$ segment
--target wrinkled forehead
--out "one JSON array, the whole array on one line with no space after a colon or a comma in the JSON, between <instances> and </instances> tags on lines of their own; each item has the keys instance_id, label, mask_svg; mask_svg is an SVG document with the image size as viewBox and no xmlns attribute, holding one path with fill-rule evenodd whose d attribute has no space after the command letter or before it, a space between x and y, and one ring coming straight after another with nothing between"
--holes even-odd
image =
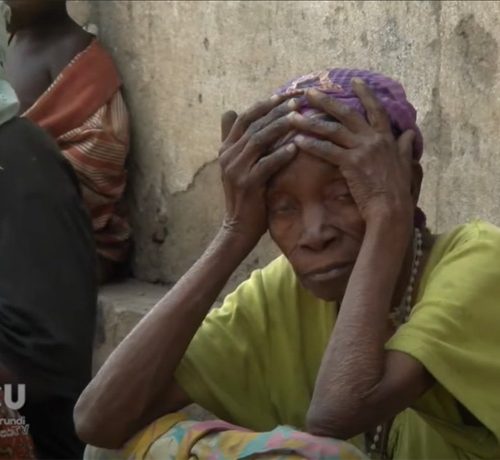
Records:
<instances>
[{"instance_id":1,"label":"wrinkled forehead","mask_svg":"<svg viewBox=\"0 0 500 460\"><path fill-rule=\"evenodd\" d=\"M273 191L283 189L289 189L294 190L306 183L320 187L328 183L338 180L343 180L343 177L338 167L309 153L299 151L292 161L273 176L268 184L268 190Z\"/></svg>"}]
</instances>

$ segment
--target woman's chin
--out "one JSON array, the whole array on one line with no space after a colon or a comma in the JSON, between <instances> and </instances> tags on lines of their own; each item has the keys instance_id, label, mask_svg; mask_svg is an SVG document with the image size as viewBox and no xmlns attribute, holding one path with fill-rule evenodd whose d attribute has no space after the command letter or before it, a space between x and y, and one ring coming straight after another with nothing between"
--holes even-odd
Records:
<instances>
[{"instance_id":1,"label":"woman's chin","mask_svg":"<svg viewBox=\"0 0 500 460\"><path fill-rule=\"evenodd\" d=\"M332 302L340 303L344 296L346 288L345 284L340 285L336 283L311 283L306 281L302 283L305 288L315 296L315 297L325 301Z\"/></svg>"}]
</instances>

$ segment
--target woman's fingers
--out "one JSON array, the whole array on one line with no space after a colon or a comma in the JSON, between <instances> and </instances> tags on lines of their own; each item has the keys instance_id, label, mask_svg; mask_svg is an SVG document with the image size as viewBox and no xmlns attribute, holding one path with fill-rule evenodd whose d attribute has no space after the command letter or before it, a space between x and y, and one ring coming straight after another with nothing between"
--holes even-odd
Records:
<instances>
[{"instance_id":1,"label":"woman's fingers","mask_svg":"<svg viewBox=\"0 0 500 460\"><path fill-rule=\"evenodd\" d=\"M290 113L271 122L259 131L249 137L247 143L243 149L241 157L244 157L253 164L261 157L268 155L274 143L293 129Z\"/></svg>"},{"instance_id":2,"label":"woman's fingers","mask_svg":"<svg viewBox=\"0 0 500 460\"><path fill-rule=\"evenodd\" d=\"M251 137L275 120L287 115L295 110L300 106L299 98L293 97L284 101L264 116L258 119L254 122L250 124L245 133L234 142L229 142L229 136L223 143L219 151L219 155L225 152L229 149L234 152L240 152L245 146Z\"/></svg>"},{"instance_id":3,"label":"woman's fingers","mask_svg":"<svg viewBox=\"0 0 500 460\"><path fill-rule=\"evenodd\" d=\"M367 128L368 124L361 114L354 109L344 104L332 96L315 89L311 89L306 92L307 100L311 106L329 115L340 122L346 128L354 133L360 132Z\"/></svg>"},{"instance_id":4,"label":"woman's fingers","mask_svg":"<svg viewBox=\"0 0 500 460\"><path fill-rule=\"evenodd\" d=\"M368 86L364 82L362 79L356 77L352 79L352 86L355 93L358 97L366 110L368 120L371 126L378 132L389 132L391 129L390 119L384 107L376 97Z\"/></svg>"},{"instance_id":5,"label":"woman's fingers","mask_svg":"<svg viewBox=\"0 0 500 460\"><path fill-rule=\"evenodd\" d=\"M276 107L271 110L268 114L252 123L247 129L246 133L241 137L247 139L254 134L261 130L275 120L291 113L298 109L300 106L300 101L298 97L293 97L286 100Z\"/></svg>"},{"instance_id":6,"label":"woman's fingers","mask_svg":"<svg viewBox=\"0 0 500 460\"><path fill-rule=\"evenodd\" d=\"M237 171L249 171L261 157L268 155L277 141L292 129L290 113L273 121L259 131L249 137L243 137L221 154L219 158L223 167L228 166Z\"/></svg>"},{"instance_id":7,"label":"woman's fingers","mask_svg":"<svg viewBox=\"0 0 500 460\"><path fill-rule=\"evenodd\" d=\"M267 115L270 111L279 106L285 101L303 93L303 90L283 95L275 95L268 99L258 102L238 116L231 130L224 143L227 145L231 145L240 139L247 130L251 124Z\"/></svg>"},{"instance_id":8,"label":"woman's fingers","mask_svg":"<svg viewBox=\"0 0 500 460\"><path fill-rule=\"evenodd\" d=\"M299 135L294 138L294 142L298 148L304 151L328 162L339 167L344 161L348 154L347 150L327 140L323 140L312 137L301 135Z\"/></svg>"},{"instance_id":9,"label":"woman's fingers","mask_svg":"<svg viewBox=\"0 0 500 460\"><path fill-rule=\"evenodd\" d=\"M349 148L355 148L358 144L355 135L339 123L326 119L324 113L318 116L306 117L298 113L292 113L290 116L292 125L298 130L307 133L315 134L342 147Z\"/></svg>"},{"instance_id":10,"label":"woman's fingers","mask_svg":"<svg viewBox=\"0 0 500 460\"><path fill-rule=\"evenodd\" d=\"M260 183L264 184L275 174L285 166L294 158L298 151L298 148L293 143L289 143L266 156L260 159L255 166L252 172Z\"/></svg>"},{"instance_id":11,"label":"woman's fingers","mask_svg":"<svg viewBox=\"0 0 500 460\"><path fill-rule=\"evenodd\" d=\"M238 116L236 112L232 111L227 111L222 115L221 120L221 141L224 142L228 136Z\"/></svg>"}]
</instances>

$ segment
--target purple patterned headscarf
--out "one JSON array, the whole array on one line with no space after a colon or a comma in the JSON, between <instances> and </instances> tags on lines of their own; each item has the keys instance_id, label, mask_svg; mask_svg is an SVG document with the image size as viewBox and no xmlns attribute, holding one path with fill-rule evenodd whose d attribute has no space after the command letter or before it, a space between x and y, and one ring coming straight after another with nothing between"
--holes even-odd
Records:
<instances>
[{"instance_id":1,"label":"purple patterned headscarf","mask_svg":"<svg viewBox=\"0 0 500 460\"><path fill-rule=\"evenodd\" d=\"M415 131L415 138L413 144L413 156L415 160L419 161L423 153L423 140L421 132L416 122L416 111L412 104L407 100L405 91L400 83L384 75L366 70L341 69L332 68L315 72L295 78L277 90L275 94L285 94L293 92L299 89L317 88L366 116L366 113L360 101L352 89L351 80L355 77L361 78L372 91L384 107L390 118L393 131L396 137L409 129ZM318 116L320 112L303 102L299 111L303 116ZM425 225L425 214L417 207L415 218L415 224L421 228Z\"/></svg>"}]
</instances>

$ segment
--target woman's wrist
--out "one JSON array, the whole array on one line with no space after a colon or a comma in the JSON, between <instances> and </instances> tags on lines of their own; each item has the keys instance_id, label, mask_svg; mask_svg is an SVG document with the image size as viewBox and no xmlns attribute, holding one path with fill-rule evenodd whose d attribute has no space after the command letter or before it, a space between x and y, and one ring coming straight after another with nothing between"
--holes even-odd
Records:
<instances>
[{"instance_id":1,"label":"woman's wrist","mask_svg":"<svg viewBox=\"0 0 500 460\"><path fill-rule=\"evenodd\" d=\"M404 226L411 222L414 210L414 205L409 196L408 199L391 201L387 200L380 200L370 206L365 212L365 219L368 224L372 223L376 224L384 221L394 223L395 225Z\"/></svg>"},{"instance_id":2,"label":"woman's wrist","mask_svg":"<svg viewBox=\"0 0 500 460\"><path fill-rule=\"evenodd\" d=\"M413 232L413 213L411 207L381 206L375 211L371 212L366 220L366 235L371 234L378 236L379 238L386 239L394 244L400 241L403 243L407 243Z\"/></svg>"},{"instance_id":3,"label":"woman's wrist","mask_svg":"<svg viewBox=\"0 0 500 460\"><path fill-rule=\"evenodd\" d=\"M399 219L395 218L380 219L374 220L367 224L361 253L373 261L372 263L377 265L378 269L388 274L392 273L391 277L395 283L398 276L413 236L413 228L411 219ZM383 275L380 271L378 275Z\"/></svg>"},{"instance_id":4,"label":"woman's wrist","mask_svg":"<svg viewBox=\"0 0 500 460\"><path fill-rule=\"evenodd\" d=\"M228 258L241 261L251 252L258 242L259 238L250 236L245 232L241 232L223 225L219 230L212 243L212 247L216 247L218 252L222 251Z\"/></svg>"}]
</instances>

